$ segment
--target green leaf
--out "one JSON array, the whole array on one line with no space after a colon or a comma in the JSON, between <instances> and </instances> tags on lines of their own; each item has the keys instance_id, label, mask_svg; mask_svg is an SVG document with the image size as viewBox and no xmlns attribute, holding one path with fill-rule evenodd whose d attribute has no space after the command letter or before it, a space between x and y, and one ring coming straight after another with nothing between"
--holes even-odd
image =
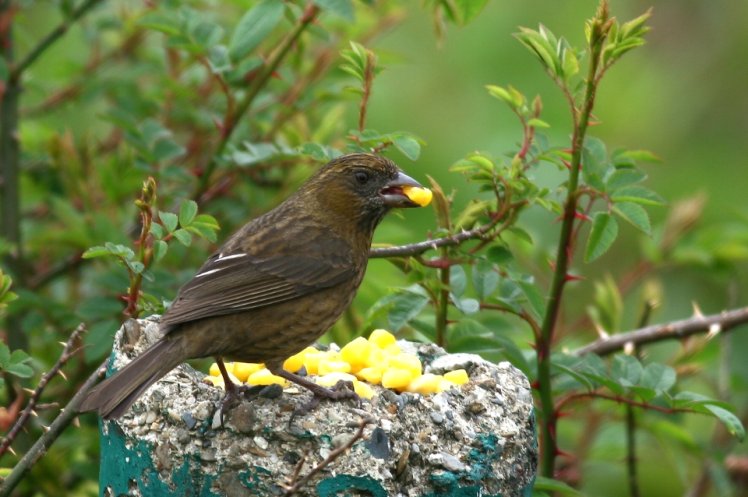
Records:
<instances>
[{"instance_id":1,"label":"green leaf","mask_svg":"<svg viewBox=\"0 0 748 497\"><path fill-rule=\"evenodd\" d=\"M532 118L527 121L527 125L538 128L550 128L550 124L538 118Z\"/></svg>"},{"instance_id":2,"label":"green leaf","mask_svg":"<svg viewBox=\"0 0 748 497\"><path fill-rule=\"evenodd\" d=\"M613 209L615 213L641 231L648 235L651 235L651 226L649 216L644 208L638 204L630 202L621 202L614 204Z\"/></svg>"},{"instance_id":3,"label":"green leaf","mask_svg":"<svg viewBox=\"0 0 748 497\"><path fill-rule=\"evenodd\" d=\"M167 231L167 232L172 233L176 229L178 225L179 219L177 215L173 213L163 211L159 211L159 217Z\"/></svg>"},{"instance_id":4,"label":"green leaf","mask_svg":"<svg viewBox=\"0 0 748 497\"><path fill-rule=\"evenodd\" d=\"M640 380L640 386L646 388L650 388L661 394L666 392L675 385L677 377L675 371L672 367L659 363L650 363L645 367Z\"/></svg>"},{"instance_id":5,"label":"green leaf","mask_svg":"<svg viewBox=\"0 0 748 497\"><path fill-rule=\"evenodd\" d=\"M329 11L349 21L355 21L355 14L353 4L351 0L314 0L314 3L321 8Z\"/></svg>"},{"instance_id":6,"label":"green leaf","mask_svg":"<svg viewBox=\"0 0 748 497\"><path fill-rule=\"evenodd\" d=\"M276 0L262 0L244 14L244 15L238 23L231 38L229 45L229 54L232 60L237 61L243 58L253 51L273 30L281 20L284 10L284 2Z\"/></svg>"},{"instance_id":7,"label":"green leaf","mask_svg":"<svg viewBox=\"0 0 748 497\"><path fill-rule=\"evenodd\" d=\"M450 293L451 299L456 308L460 311L465 314L474 314L480 310L480 303L476 299L470 298L459 298Z\"/></svg>"},{"instance_id":8,"label":"green leaf","mask_svg":"<svg viewBox=\"0 0 748 497\"><path fill-rule=\"evenodd\" d=\"M81 256L84 259L89 259L98 257L107 256L111 255L111 253L106 247L102 246L95 246L87 249Z\"/></svg>"},{"instance_id":9,"label":"green leaf","mask_svg":"<svg viewBox=\"0 0 748 497\"><path fill-rule=\"evenodd\" d=\"M185 200L180 206L179 217L179 225L183 227L189 226L194 220L198 210L198 207L196 202L192 200Z\"/></svg>"},{"instance_id":10,"label":"green leaf","mask_svg":"<svg viewBox=\"0 0 748 497\"><path fill-rule=\"evenodd\" d=\"M5 82L6 82L10 74L6 60L4 58L0 58L0 81Z\"/></svg>"},{"instance_id":11,"label":"green leaf","mask_svg":"<svg viewBox=\"0 0 748 497\"><path fill-rule=\"evenodd\" d=\"M421 312L428 303L429 297L419 285L414 285L398 292L391 301L391 306L388 313L389 326L391 331L396 332Z\"/></svg>"},{"instance_id":12,"label":"green leaf","mask_svg":"<svg viewBox=\"0 0 748 497\"><path fill-rule=\"evenodd\" d=\"M605 190L611 192L626 186L634 184L646 179L647 175L641 171L634 169L624 168L626 169L615 169L612 173L608 175L605 181Z\"/></svg>"},{"instance_id":13,"label":"green leaf","mask_svg":"<svg viewBox=\"0 0 748 497\"><path fill-rule=\"evenodd\" d=\"M453 4L457 12L457 17L456 21L461 25L466 25L479 14L487 3L489 0L454 0Z\"/></svg>"},{"instance_id":14,"label":"green leaf","mask_svg":"<svg viewBox=\"0 0 748 497\"><path fill-rule=\"evenodd\" d=\"M518 109L525 103L526 99L524 95L510 85L507 89L500 86L492 85L485 85L490 95L503 101L513 109Z\"/></svg>"},{"instance_id":15,"label":"green leaf","mask_svg":"<svg viewBox=\"0 0 748 497\"><path fill-rule=\"evenodd\" d=\"M173 232L174 237L182 244L185 246L190 246L192 242L192 236L188 230L184 229L179 229Z\"/></svg>"},{"instance_id":16,"label":"green leaf","mask_svg":"<svg viewBox=\"0 0 748 497\"><path fill-rule=\"evenodd\" d=\"M662 205L666 203L661 197L654 192L644 187L634 185L632 186L628 186L618 189L612 194L611 199L615 202L630 202L647 205Z\"/></svg>"},{"instance_id":17,"label":"green leaf","mask_svg":"<svg viewBox=\"0 0 748 497\"><path fill-rule=\"evenodd\" d=\"M561 54L561 64L563 72L563 76L565 80L568 80L579 72L579 62L577 57L573 50L570 47L566 46Z\"/></svg>"},{"instance_id":18,"label":"green leaf","mask_svg":"<svg viewBox=\"0 0 748 497\"><path fill-rule=\"evenodd\" d=\"M593 216L592 227L589 236L585 252L585 262L589 262L593 261L605 253L610 248L617 237L618 233L618 226L615 218L606 212L598 212Z\"/></svg>"},{"instance_id":19,"label":"green leaf","mask_svg":"<svg viewBox=\"0 0 748 497\"><path fill-rule=\"evenodd\" d=\"M585 139L582 155L582 175L586 183L596 189L602 190L604 187L603 179L606 175L606 173L610 166L607 159L607 150L603 141L593 137L589 137Z\"/></svg>"},{"instance_id":20,"label":"green leaf","mask_svg":"<svg viewBox=\"0 0 748 497\"><path fill-rule=\"evenodd\" d=\"M561 481L539 475L535 478L533 490L553 492L566 496L579 497L584 497L584 494L573 488Z\"/></svg>"},{"instance_id":21,"label":"green leaf","mask_svg":"<svg viewBox=\"0 0 748 497\"><path fill-rule=\"evenodd\" d=\"M463 267L459 265L455 265L450 267L450 293L459 298L463 295L467 285L467 279L465 271Z\"/></svg>"},{"instance_id":22,"label":"green leaf","mask_svg":"<svg viewBox=\"0 0 748 497\"><path fill-rule=\"evenodd\" d=\"M611 370L611 376L625 387L629 387L637 384L642 376L643 368L639 360L632 356L621 354L617 354L614 358Z\"/></svg>"},{"instance_id":23,"label":"green leaf","mask_svg":"<svg viewBox=\"0 0 748 497\"><path fill-rule=\"evenodd\" d=\"M209 48L208 53L208 60L211 70L214 74L218 74L229 71L232 67L232 65L228 49L225 45L214 45Z\"/></svg>"},{"instance_id":24,"label":"green leaf","mask_svg":"<svg viewBox=\"0 0 748 497\"><path fill-rule=\"evenodd\" d=\"M553 34L541 25L540 32L528 28L520 27L520 32L515 34L515 37L534 53L549 72L555 76L561 76L560 71L560 62L557 57L556 51L549 39Z\"/></svg>"},{"instance_id":25,"label":"green leaf","mask_svg":"<svg viewBox=\"0 0 748 497\"><path fill-rule=\"evenodd\" d=\"M165 241L161 240L156 240L153 245L153 252L154 262L160 261L166 254L168 250L168 245Z\"/></svg>"},{"instance_id":26,"label":"green leaf","mask_svg":"<svg viewBox=\"0 0 748 497\"><path fill-rule=\"evenodd\" d=\"M10 351L8 347L5 343L0 341L0 369L5 369L10 363L10 359L11 355Z\"/></svg>"},{"instance_id":27,"label":"green leaf","mask_svg":"<svg viewBox=\"0 0 748 497\"><path fill-rule=\"evenodd\" d=\"M472 282L479 300L484 300L494 292L498 286L499 280L499 274L494 270L493 266L494 265L487 261L480 261L472 267Z\"/></svg>"},{"instance_id":28,"label":"green leaf","mask_svg":"<svg viewBox=\"0 0 748 497\"><path fill-rule=\"evenodd\" d=\"M704 407L720 421L724 424L729 433L736 437L741 443L745 438L745 429L740 419L731 412L721 407L713 405L707 405Z\"/></svg>"},{"instance_id":29,"label":"green leaf","mask_svg":"<svg viewBox=\"0 0 748 497\"><path fill-rule=\"evenodd\" d=\"M26 364L20 363L16 363L14 364L10 364L5 370L9 373L21 378L28 378L32 376L34 372L32 368Z\"/></svg>"},{"instance_id":30,"label":"green leaf","mask_svg":"<svg viewBox=\"0 0 748 497\"><path fill-rule=\"evenodd\" d=\"M420 155L421 147L417 139L408 135L397 135L393 137L393 143L396 148L408 158L412 160L417 160Z\"/></svg>"}]
</instances>

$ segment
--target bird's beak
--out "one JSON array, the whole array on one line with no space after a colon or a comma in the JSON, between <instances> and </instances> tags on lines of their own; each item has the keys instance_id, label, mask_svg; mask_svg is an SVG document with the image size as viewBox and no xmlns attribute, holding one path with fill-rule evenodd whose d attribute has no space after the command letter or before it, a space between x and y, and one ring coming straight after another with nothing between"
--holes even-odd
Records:
<instances>
[{"instance_id":1,"label":"bird's beak","mask_svg":"<svg viewBox=\"0 0 748 497\"><path fill-rule=\"evenodd\" d=\"M387 183L385 187L380 192L384 199L385 205L389 207L398 207L402 208L409 207L419 207L428 205L431 200L431 191L423 187L416 181L402 172L399 172L396 178Z\"/></svg>"}]
</instances>

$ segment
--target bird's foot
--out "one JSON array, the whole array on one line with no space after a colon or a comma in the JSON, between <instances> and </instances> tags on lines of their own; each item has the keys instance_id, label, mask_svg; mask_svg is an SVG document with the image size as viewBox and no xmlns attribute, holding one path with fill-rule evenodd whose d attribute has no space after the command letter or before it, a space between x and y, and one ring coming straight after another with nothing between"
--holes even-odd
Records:
<instances>
[{"instance_id":1,"label":"bird's foot","mask_svg":"<svg viewBox=\"0 0 748 497\"><path fill-rule=\"evenodd\" d=\"M270 385L237 385L230 381L230 386L227 386L225 394L221 402L221 424L223 427L224 421L225 413L236 406L240 402L245 400L250 401L260 397L265 398L278 398L282 393L282 387L276 384Z\"/></svg>"},{"instance_id":2,"label":"bird's foot","mask_svg":"<svg viewBox=\"0 0 748 497\"><path fill-rule=\"evenodd\" d=\"M294 411L292 418L299 414L307 414L317 407L320 401L324 399L328 399L337 401L350 399L354 399L359 405L361 398L354 392L352 382L340 381L334 386L330 388L321 386L301 376L289 372L282 369L276 370L271 370L272 373L282 377L307 389L313 393L312 399L307 403Z\"/></svg>"}]
</instances>

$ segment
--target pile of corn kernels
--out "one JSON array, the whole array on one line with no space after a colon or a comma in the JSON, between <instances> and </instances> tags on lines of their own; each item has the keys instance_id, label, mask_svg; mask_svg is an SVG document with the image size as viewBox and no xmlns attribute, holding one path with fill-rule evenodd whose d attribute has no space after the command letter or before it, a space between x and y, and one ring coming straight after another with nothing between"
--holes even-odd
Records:
<instances>
[{"instance_id":1,"label":"pile of corn kernels","mask_svg":"<svg viewBox=\"0 0 748 497\"><path fill-rule=\"evenodd\" d=\"M423 394L437 393L467 383L469 378L466 371L462 369L451 371L442 375L424 373L420 359L416 355L402 352L393 334L383 329L375 329L368 338L358 337L337 351L322 351L310 346L284 361L283 368L295 374L304 368L308 376L321 386L332 387L340 381L352 382L355 391L361 398L370 399L374 396L372 384L402 392L413 392ZM271 373L263 364L234 362L225 364L232 381L237 384L260 385L278 384L285 387L288 382L284 379ZM223 387L224 383L217 364L213 363L210 368L210 374L204 379L213 385Z\"/></svg>"}]
</instances>

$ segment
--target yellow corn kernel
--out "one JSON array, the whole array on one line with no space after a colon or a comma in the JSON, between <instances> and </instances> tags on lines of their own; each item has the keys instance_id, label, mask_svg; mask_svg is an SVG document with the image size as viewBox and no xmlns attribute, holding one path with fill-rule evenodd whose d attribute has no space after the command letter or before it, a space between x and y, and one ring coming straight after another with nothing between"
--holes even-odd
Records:
<instances>
[{"instance_id":1,"label":"yellow corn kernel","mask_svg":"<svg viewBox=\"0 0 748 497\"><path fill-rule=\"evenodd\" d=\"M407 392L413 392L425 395L435 393L439 391L440 382L444 380L442 376L428 373L413 379L406 388Z\"/></svg>"},{"instance_id":2,"label":"yellow corn kernel","mask_svg":"<svg viewBox=\"0 0 748 497\"><path fill-rule=\"evenodd\" d=\"M265 385L278 384L282 386L286 386L286 381L284 378L277 376L273 374L267 369L260 369L250 375L247 379L246 383L250 385Z\"/></svg>"},{"instance_id":3,"label":"yellow corn kernel","mask_svg":"<svg viewBox=\"0 0 748 497\"><path fill-rule=\"evenodd\" d=\"M420 360L416 355L401 353L400 354L394 355L388 358L388 367L396 369L403 369L411 372L414 378L420 376L422 373L422 365Z\"/></svg>"},{"instance_id":4,"label":"yellow corn kernel","mask_svg":"<svg viewBox=\"0 0 748 497\"><path fill-rule=\"evenodd\" d=\"M320 352L316 348L309 346L304 349L298 353L291 356L284 361L283 365L283 369L290 372L295 373L299 371L304 365L304 361L307 354Z\"/></svg>"},{"instance_id":5,"label":"yellow corn kernel","mask_svg":"<svg viewBox=\"0 0 748 497\"><path fill-rule=\"evenodd\" d=\"M336 385L339 381L344 381L355 382L356 378L351 374L344 372L332 372L316 377L315 382L319 385L325 387L332 387Z\"/></svg>"},{"instance_id":6,"label":"yellow corn kernel","mask_svg":"<svg viewBox=\"0 0 748 497\"><path fill-rule=\"evenodd\" d=\"M323 358L318 365L317 374L321 375L325 375L329 373L337 372L348 373L351 371L351 365L345 361L339 360L330 360Z\"/></svg>"},{"instance_id":7,"label":"yellow corn kernel","mask_svg":"<svg viewBox=\"0 0 748 497\"><path fill-rule=\"evenodd\" d=\"M367 367L362 369L355 373L358 378L362 380L366 381L372 384L378 384L382 381L383 370L379 367Z\"/></svg>"},{"instance_id":8,"label":"yellow corn kernel","mask_svg":"<svg viewBox=\"0 0 748 497\"><path fill-rule=\"evenodd\" d=\"M209 369L209 374L213 376L221 376L220 370L217 363L213 362ZM233 374L234 362L224 362L226 369L229 374Z\"/></svg>"},{"instance_id":9,"label":"yellow corn kernel","mask_svg":"<svg viewBox=\"0 0 748 497\"><path fill-rule=\"evenodd\" d=\"M387 345L384 349L385 354L389 356L393 356L401 354L401 350L400 346L396 343L392 343L392 344Z\"/></svg>"},{"instance_id":10,"label":"yellow corn kernel","mask_svg":"<svg viewBox=\"0 0 748 497\"><path fill-rule=\"evenodd\" d=\"M381 383L384 387L401 391L407 387L414 378L414 376L411 371L403 369L393 369L395 368L387 370L383 373Z\"/></svg>"},{"instance_id":11,"label":"yellow corn kernel","mask_svg":"<svg viewBox=\"0 0 748 497\"><path fill-rule=\"evenodd\" d=\"M411 186L403 186L402 189L403 193L413 202L422 207L428 206L432 199L433 195L432 191L426 188Z\"/></svg>"},{"instance_id":12,"label":"yellow corn kernel","mask_svg":"<svg viewBox=\"0 0 748 497\"><path fill-rule=\"evenodd\" d=\"M365 337L358 337L344 346L342 348L340 352L341 359L351 365L351 370L355 372L367 366L370 352L373 347Z\"/></svg>"},{"instance_id":13,"label":"yellow corn kernel","mask_svg":"<svg viewBox=\"0 0 748 497\"><path fill-rule=\"evenodd\" d=\"M246 382L248 377L253 373L264 368L264 364L258 363L248 363L236 362L233 366L233 374L242 382Z\"/></svg>"},{"instance_id":14,"label":"yellow corn kernel","mask_svg":"<svg viewBox=\"0 0 748 497\"><path fill-rule=\"evenodd\" d=\"M386 365L387 361L387 354L383 350L376 346L372 345L370 348L368 356L364 367L366 368L369 367L382 368Z\"/></svg>"},{"instance_id":15,"label":"yellow corn kernel","mask_svg":"<svg viewBox=\"0 0 748 497\"><path fill-rule=\"evenodd\" d=\"M458 369L446 373L443 375L446 380L456 385L461 385L465 384L469 381L469 377L465 369Z\"/></svg>"},{"instance_id":16,"label":"yellow corn kernel","mask_svg":"<svg viewBox=\"0 0 748 497\"><path fill-rule=\"evenodd\" d=\"M309 352L305 354L302 361L303 365L306 370L307 374L314 375L318 374L318 368L320 361L326 357L326 353L322 351L315 352Z\"/></svg>"},{"instance_id":17,"label":"yellow corn kernel","mask_svg":"<svg viewBox=\"0 0 748 497\"><path fill-rule=\"evenodd\" d=\"M353 385L355 393L360 397L367 400L371 399L374 395L374 390L371 386L364 382L358 381L354 381Z\"/></svg>"},{"instance_id":18,"label":"yellow corn kernel","mask_svg":"<svg viewBox=\"0 0 748 497\"><path fill-rule=\"evenodd\" d=\"M371 332L369 338L369 342L373 344L382 349L385 349L388 345L396 343L396 338L389 331L382 329L376 329Z\"/></svg>"}]
</instances>

